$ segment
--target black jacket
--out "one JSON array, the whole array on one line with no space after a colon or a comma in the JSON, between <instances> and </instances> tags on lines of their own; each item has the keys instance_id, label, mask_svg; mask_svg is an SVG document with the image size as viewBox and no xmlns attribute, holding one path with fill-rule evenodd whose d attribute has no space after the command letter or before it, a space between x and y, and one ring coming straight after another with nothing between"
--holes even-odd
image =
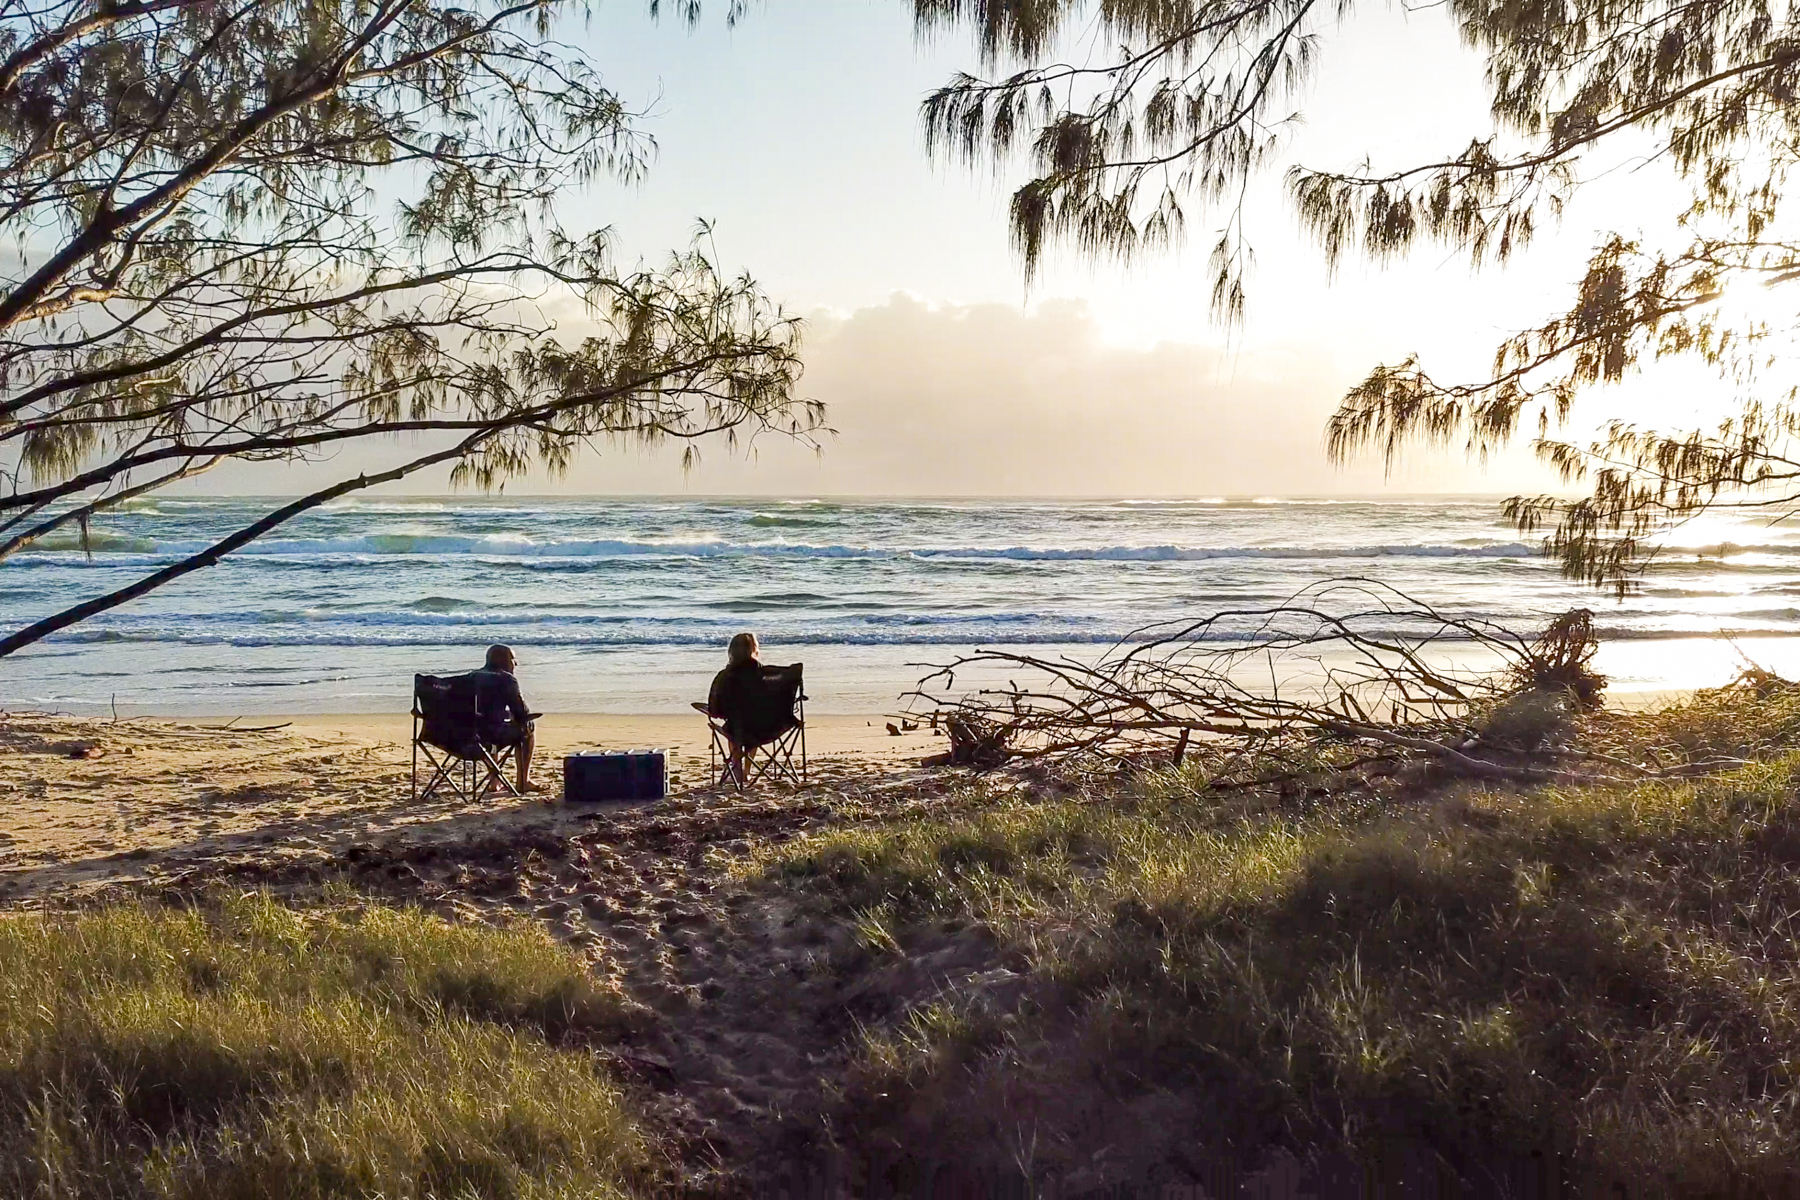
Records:
<instances>
[{"instance_id":1,"label":"black jacket","mask_svg":"<svg viewBox=\"0 0 1800 1200\"><path fill-rule=\"evenodd\" d=\"M516 677L508 672L485 669L472 674L476 682L477 710L481 734L485 740L490 734L511 732L529 723L531 715L525 704Z\"/></svg>"}]
</instances>

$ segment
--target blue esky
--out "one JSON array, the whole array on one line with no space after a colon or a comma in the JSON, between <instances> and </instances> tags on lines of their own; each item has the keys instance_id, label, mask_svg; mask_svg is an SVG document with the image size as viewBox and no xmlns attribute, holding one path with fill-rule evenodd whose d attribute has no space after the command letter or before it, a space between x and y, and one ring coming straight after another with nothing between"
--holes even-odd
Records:
<instances>
[{"instance_id":1,"label":"blue esky","mask_svg":"<svg viewBox=\"0 0 1800 1200\"><path fill-rule=\"evenodd\" d=\"M1668 221L1682 194L1666 176L1622 158L1573 205L1564 222L1506 268L1473 272L1458 253L1426 246L1400 264L1346 263L1334 280L1299 230L1275 169L1253 186L1245 202L1257 257L1247 324L1228 332L1209 321L1205 261L1217 216L1192 207L1186 248L1126 267L1054 254L1028 293L1006 232L1005 203L1023 168L975 172L925 158L918 103L957 69L979 70L972 44L951 34L921 43L906 0L756 0L734 29L715 0L697 27L647 17L647 0L601 0L588 24L562 33L587 51L660 146L645 181L628 187L604 182L565 199L562 217L570 227L612 226L624 256L653 262L690 238L698 218L715 222L718 256L811 321L805 392L827 402L838 435L818 454L768 441L748 455L714 448L685 476L673 456L624 448L582 462L566 481L522 480L514 491L879 494L1214 494L1508 491L1552 484L1521 452L1484 467L1447 454L1416 454L1390 478L1376 462L1339 471L1324 462L1321 430L1339 395L1373 366L1418 351L1439 377L1478 375L1499 339L1556 311L1600 229ZM1411 165L1490 133L1478 60L1461 46L1443 8L1370 5L1327 37L1285 159L1316 167ZM1655 401L1654 384L1609 399L1610 405ZM224 473L206 488L239 490L247 481ZM292 474L341 473L348 460Z\"/></svg>"}]
</instances>

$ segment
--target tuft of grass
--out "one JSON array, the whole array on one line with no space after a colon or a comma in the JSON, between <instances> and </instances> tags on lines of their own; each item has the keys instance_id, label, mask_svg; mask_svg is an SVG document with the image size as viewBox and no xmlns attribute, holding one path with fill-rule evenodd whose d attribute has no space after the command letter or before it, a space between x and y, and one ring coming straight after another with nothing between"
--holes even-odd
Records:
<instances>
[{"instance_id":1,"label":"tuft of grass","mask_svg":"<svg viewBox=\"0 0 1800 1200\"><path fill-rule=\"evenodd\" d=\"M1479 727L1482 738L1492 744L1529 753L1537 751L1559 738L1570 727L1570 702L1563 694L1527 691L1508 696L1479 717Z\"/></svg>"},{"instance_id":2,"label":"tuft of grass","mask_svg":"<svg viewBox=\"0 0 1800 1200\"><path fill-rule=\"evenodd\" d=\"M618 1031L628 1022L627 1005L539 932L464 928L412 911L298 912L260 896L187 911L118 907L79 915L0 917L0 1194L71 1197L503 1197L521 1200L620 1195L647 1164L646 1144L618 1092L586 1054L557 1044Z\"/></svg>"},{"instance_id":3,"label":"tuft of grass","mask_svg":"<svg viewBox=\"0 0 1800 1200\"><path fill-rule=\"evenodd\" d=\"M1003 1046L974 1034L950 997L865 1037L851 1096L870 1138L982 1152L957 1140L966 1114L1050 1113L1041 1141L1076 1166L1102 1147L1081 1140L1134 1103L1182 1103L1218 1146L1341 1145L1374 1162L1393 1144L1417 1145L1466 1179L1499 1178L1526 1162L1582 1193L1619 1186L1629 1195L1768 1195L1800 1191L1800 874L1800 755L1788 751L1706 779L1515 791L1465 787L1408 810L1270 811L1229 820L1163 784L1104 803L1016 802L972 817L823 833L785 846L763 864L767 875L850 912L891 912L886 929L904 944L903 920L985 921L1014 955L1023 952L1041 994L1069 999L1009 1023ZM1668 741L1680 732L1697 754L1772 747L1800 708L1782 691L1774 713L1751 711L1768 697L1702 695L1693 709L1616 719L1608 736Z\"/></svg>"},{"instance_id":4,"label":"tuft of grass","mask_svg":"<svg viewBox=\"0 0 1800 1200\"><path fill-rule=\"evenodd\" d=\"M1700 690L1684 700L1645 711L1612 711L1595 714L1587 720L1586 736L1596 747L1630 755L1634 751L1663 764L1719 758L1758 758L1782 753L1800 743L1800 684L1752 667L1724 687Z\"/></svg>"}]
</instances>

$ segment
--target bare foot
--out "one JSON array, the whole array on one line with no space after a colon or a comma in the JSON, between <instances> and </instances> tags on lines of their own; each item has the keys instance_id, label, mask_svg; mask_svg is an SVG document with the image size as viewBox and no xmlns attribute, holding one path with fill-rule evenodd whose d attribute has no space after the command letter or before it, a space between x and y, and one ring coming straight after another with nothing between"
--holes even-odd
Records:
<instances>
[{"instance_id":1,"label":"bare foot","mask_svg":"<svg viewBox=\"0 0 1800 1200\"><path fill-rule=\"evenodd\" d=\"M546 791L545 786L534 781L528 781L519 785L517 789L521 794L538 794Z\"/></svg>"}]
</instances>

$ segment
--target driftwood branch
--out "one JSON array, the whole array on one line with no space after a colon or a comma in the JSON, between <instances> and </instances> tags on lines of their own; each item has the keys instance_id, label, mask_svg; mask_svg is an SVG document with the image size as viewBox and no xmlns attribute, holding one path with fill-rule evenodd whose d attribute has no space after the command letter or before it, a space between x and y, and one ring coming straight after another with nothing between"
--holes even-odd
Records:
<instances>
[{"instance_id":1,"label":"driftwood branch","mask_svg":"<svg viewBox=\"0 0 1800 1200\"><path fill-rule=\"evenodd\" d=\"M1268 772L1272 761L1330 761L1332 770L1369 769L1394 759L1421 761L1469 778L1531 783L1601 778L1582 768L1598 764L1644 779L1661 773L1620 759L1543 744L1506 746L1479 726L1507 698L1533 694L1557 712L1570 714L1596 705L1605 681L1590 668L1596 646L1587 610L1565 613L1532 637L1484 619L1447 614L1394 588L1363 578L1317 583L1268 608L1226 610L1198 620L1144 627L1090 660L1009 650L981 650L935 668L909 697L950 740L951 751L933 761L948 765L993 766L1003 761L1092 757L1182 764L1199 755L1228 787L1293 771Z\"/></svg>"}]
</instances>

